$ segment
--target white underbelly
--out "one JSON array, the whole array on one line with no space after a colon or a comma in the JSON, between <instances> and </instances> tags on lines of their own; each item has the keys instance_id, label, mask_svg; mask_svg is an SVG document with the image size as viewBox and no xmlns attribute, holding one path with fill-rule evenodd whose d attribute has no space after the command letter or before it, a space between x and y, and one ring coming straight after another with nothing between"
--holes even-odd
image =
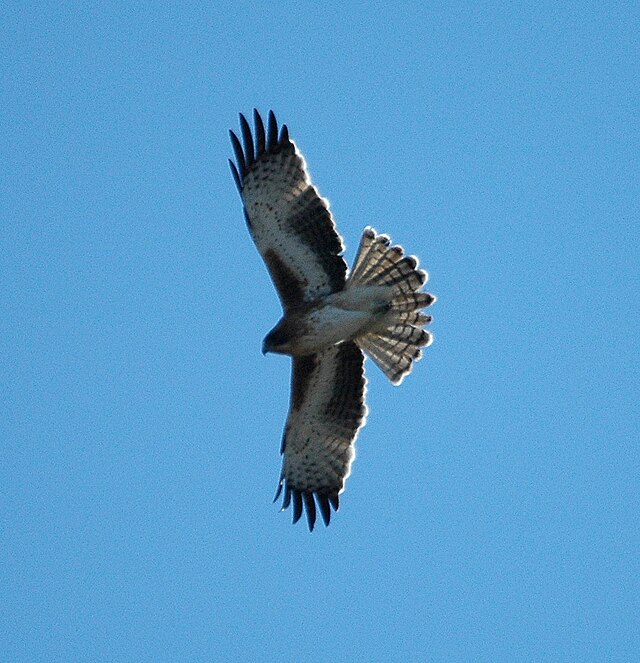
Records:
<instances>
[{"instance_id":1,"label":"white underbelly","mask_svg":"<svg viewBox=\"0 0 640 663\"><path fill-rule=\"evenodd\" d=\"M300 352L312 354L323 350L340 342L354 339L367 331L375 319L371 312L347 310L327 305L311 313L309 317L307 332L296 341L296 349Z\"/></svg>"}]
</instances>

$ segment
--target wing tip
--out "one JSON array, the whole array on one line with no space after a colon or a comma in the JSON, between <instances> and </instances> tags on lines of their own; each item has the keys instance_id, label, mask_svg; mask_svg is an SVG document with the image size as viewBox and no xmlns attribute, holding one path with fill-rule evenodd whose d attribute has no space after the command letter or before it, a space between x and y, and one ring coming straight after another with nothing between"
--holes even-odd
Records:
<instances>
[{"instance_id":1,"label":"wing tip","mask_svg":"<svg viewBox=\"0 0 640 663\"><path fill-rule=\"evenodd\" d=\"M237 170L242 182L247 173L247 165L245 159L244 151L238 137L233 130L229 129L230 138L236 159L237 165Z\"/></svg>"},{"instance_id":2,"label":"wing tip","mask_svg":"<svg viewBox=\"0 0 640 663\"><path fill-rule=\"evenodd\" d=\"M291 140L290 140L288 127L285 123L281 127L280 132L279 143L282 147L286 147L291 145Z\"/></svg>"},{"instance_id":3,"label":"wing tip","mask_svg":"<svg viewBox=\"0 0 640 663\"><path fill-rule=\"evenodd\" d=\"M239 119L244 145L244 153L245 161L248 170L255 161L255 153L253 137L251 128L244 114L239 113Z\"/></svg>"},{"instance_id":4,"label":"wing tip","mask_svg":"<svg viewBox=\"0 0 640 663\"><path fill-rule=\"evenodd\" d=\"M292 490L293 512L293 524L297 523L300 519L302 515L303 511L303 506L302 493L298 490Z\"/></svg>"},{"instance_id":5,"label":"wing tip","mask_svg":"<svg viewBox=\"0 0 640 663\"><path fill-rule=\"evenodd\" d=\"M230 137L236 160L236 169L242 183L253 165L263 154L268 153L275 154L283 148L293 147L293 143L290 138L287 125L283 124L279 129L274 110L269 110L266 127L258 108L253 107L254 133L245 114L239 112L239 120L241 141L238 135L233 130L229 130Z\"/></svg>"},{"instance_id":6,"label":"wing tip","mask_svg":"<svg viewBox=\"0 0 640 663\"><path fill-rule=\"evenodd\" d=\"M229 158L228 162L237 188L239 193L242 194L242 184L240 176L236 166L234 162Z\"/></svg>"},{"instance_id":7,"label":"wing tip","mask_svg":"<svg viewBox=\"0 0 640 663\"><path fill-rule=\"evenodd\" d=\"M264 124L261 115L255 107L253 113L254 124L256 133L256 144L255 148L256 152L256 159L258 159L265 153L266 147L266 136Z\"/></svg>"},{"instance_id":8,"label":"wing tip","mask_svg":"<svg viewBox=\"0 0 640 663\"><path fill-rule=\"evenodd\" d=\"M305 491L302 495L308 523L309 531L312 532L314 528L316 519L316 507L314 499L314 493Z\"/></svg>"},{"instance_id":9,"label":"wing tip","mask_svg":"<svg viewBox=\"0 0 640 663\"><path fill-rule=\"evenodd\" d=\"M273 502L276 502L282 494L283 499L280 511L286 511L291 505L293 509L292 524L299 522L304 514L306 518L308 527L310 532L314 531L317 520L318 510L325 526L329 526L331 519L331 510L337 512L339 508L339 494L295 489L290 487L283 476L279 481Z\"/></svg>"},{"instance_id":10,"label":"wing tip","mask_svg":"<svg viewBox=\"0 0 640 663\"><path fill-rule=\"evenodd\" d=\"M268 116L267 131L267 141L266 148L268 152L272 152L275 149L278 142L278 127L276 117L273 110L269 110Z\"/></svg>"}]
</instances>

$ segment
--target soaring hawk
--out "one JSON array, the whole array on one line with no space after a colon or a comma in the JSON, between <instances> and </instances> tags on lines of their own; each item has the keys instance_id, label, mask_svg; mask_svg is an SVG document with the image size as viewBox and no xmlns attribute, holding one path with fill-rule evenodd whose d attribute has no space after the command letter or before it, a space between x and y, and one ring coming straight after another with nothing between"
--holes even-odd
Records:
<instances>
[{"instance_id":1,"label":"soaring hawk","mask_svg":"<svg viewBox=\"0 0 640 663\"><path fill-rule=\"evenodd\" d=\"M395 385L400 383L421 356L421 348L430 345L433 336L422 328L432 320L420 310L433 304L436 297L420 290L428 278L415 257L405 256L402 247L391 245L390 238L366 227L350 274L342 254L344 248L326 201L311 182L304 159L290 138L286 124L279 129L274 114L270 111L266 130L260 114L254 110L255 135L242 113L239 118L244 147L233 131L229 131L237 163L230 161L231 170L242 199L248 229L267 266L282 303L284 316L265 338L262 351L292 355L291 402L282 443L283 465L275 500L283 493L283 510L293 503L293 523L297 522L305 510L310 531L315 526L317 505L326 525L330 523L331 509L339 510L339 499L355 457L354 442L367 414L365 399L364 351Z\"/></svg>"}]
</instances>

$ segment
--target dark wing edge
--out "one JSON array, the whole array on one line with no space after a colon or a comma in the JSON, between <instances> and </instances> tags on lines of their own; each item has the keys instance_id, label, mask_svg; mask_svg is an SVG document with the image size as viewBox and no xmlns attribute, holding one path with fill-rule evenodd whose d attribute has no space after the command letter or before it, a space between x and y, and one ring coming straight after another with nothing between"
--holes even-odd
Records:
<instances>
[{"instance_id":1,"label":"dark wing edge","mask_svg":"<svg viewBox=\"0 0 640 663\"><path fill-rule=\"evenodd\" d=\"M330 524L332 508L336 513L340 505L340 498L355 455L353 447L359 431L366 421L367 409L365 402L366 380L364 373L364 355L354 342L346 342L317 355L293 359L291 406L281 450L285 457L274 501L283 495L281 511L293 505L293 523L298 522L305 511L309 530L314 531L318 509L326 526ZM287 478L287 454L288 446L300 432L295 430L295 426L304 426L304 413L313 416L316 424L313 431L302 432L304 437L317 445L316 452L326 455L329 451L319 446L326 441L332 441L332 445L337 451L337 457L332 457L333 476L328 476L321 487L310 487ZM329 388L322 389L322 383L330 382ZM317 424L319 413L325 424ZM317 439L311 439L314 433ZM336 465L340 469L335 473Z\"/></svg>"}]
</instances>

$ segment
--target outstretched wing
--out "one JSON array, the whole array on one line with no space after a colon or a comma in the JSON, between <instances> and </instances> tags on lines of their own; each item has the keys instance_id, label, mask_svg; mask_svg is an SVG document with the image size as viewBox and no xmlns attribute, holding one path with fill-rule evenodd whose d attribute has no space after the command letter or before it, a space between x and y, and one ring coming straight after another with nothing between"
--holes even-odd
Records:
<instances>
[{"instance_id":1,"label":"outstretched wing","mask_svg":"<svg viewBox=\"0 0 640 663\"><path fill-rule=\"evenodd\" d=\"M244 148L235 134L230 131L237 164L230 161L232 172L243 201L248 227L260 253L265 261L285 309L294 307L305 301L343 289L347 266L341 254L344 248L326 202L311 183L304 159L290 139L286 125L282 125L279 133L275 115L270 110L267 131L258 112L254 109L255 141L245 116L239 115Z\"/></svg>"},{"instance_id":2,"label":"outstretched wing","mask_svg":"<svg viewBox=\"0 0 640 663\"><path fill-rule=\"evenodd\" d=\"M283 439L282 452L284 456L282 473L275 499L284 491L283 510L293 502L293 523L297 522L305 509L310 530L313 530L316 518L316 501L326 526L330 523L331 507L337 512L339 505L339 494L343 489L355 456L354 444L359 429L363 426L366 416L365 393L364 356L354 342L345 342L317 355L293 358L291 404Z\"/></svg>"}]
</instances>

